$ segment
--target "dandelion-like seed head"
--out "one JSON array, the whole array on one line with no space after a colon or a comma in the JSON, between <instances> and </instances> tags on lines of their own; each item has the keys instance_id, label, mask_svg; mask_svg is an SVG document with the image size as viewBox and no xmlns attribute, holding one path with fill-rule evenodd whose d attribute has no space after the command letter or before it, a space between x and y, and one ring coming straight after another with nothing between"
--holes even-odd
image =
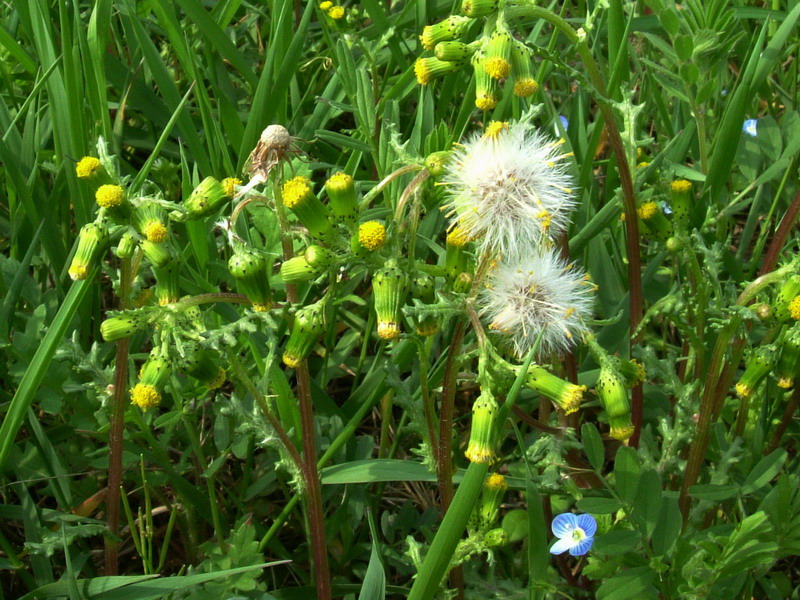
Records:
<instances>
[{"instance_id":1,"label":"dandelion-like seed head","mask_svg":"<svg viewBox=\"0 0 800 600\"><path fill-rule=\"evenodd\" d=\"M539 355L567 350L587 329L585 322L591 312L593 286L585 279L581 270L566 263L554 253L541 249L530 252L528 256L501 263L489 275L488 287L481 292L482 312L491 320L490 328L507 336L510 344L517 356L525 356L540 336Z\"/></svg>"},{"instance_id":2,"label":"dandelion-like seed head","mask_svg":"<svg viewBox=\"0 0 800 600\"><path fill-rule=\"evenodd\" d=\"M572 181L563 159L571 154L561 152L561 141L553 142L521 122L506 126L491 124L484 134L478 133L454 151L442 181L449 186L450 198L445 207L450 217L474 239L482 239L482 249L509 257L526 255L551 236L556 236L565 230L569 222L569 214L575 203L571 189Z\"/></svg>"}]
</instances>

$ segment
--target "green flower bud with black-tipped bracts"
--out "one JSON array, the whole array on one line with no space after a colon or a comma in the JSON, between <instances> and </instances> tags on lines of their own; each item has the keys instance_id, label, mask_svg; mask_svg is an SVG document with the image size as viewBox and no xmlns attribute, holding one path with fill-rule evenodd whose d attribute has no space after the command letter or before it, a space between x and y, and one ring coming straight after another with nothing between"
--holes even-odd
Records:
<instances>
[{"instance_id":1,"label":"green flower bud with black-tipped bracts","mask_svg":"<svg viewBox=\"0 0 800 600\"><path fill-rule=\"evenodd\" d=\"M424 58L419 58L415 61L414 70L417 80L420 85L427 85L435 79L457 70L459 66L457 63L441 60L435 57L426 57Z\"/></svg>"},{"instance_id":2,"label":"green flower bud with black-tipped bracts","mask_svg":"<svg viewBox=\"0 0 800 600\"><path fill-rule=\"evenodd\" d=\"M131 207L126 195L124 188L115 184L105 184L98 187L95 193L95 199L98 206L106 210L106 214L114 221L119 223L123 223L130 217L131 211Z\"/></svg>"},{"instance_id":3,"label":"green flower bud with black-tipped bracts","mask_svg":"<svg viewBox=\"0 0 800 600\"><path fill-rule=\"evenodd\" d=\"M498 517L501 504L508 486L503 475L497 473L493 473L487 477L483 487L479 508L479 514L481 526L487 528L495 523Z\"/></svg>"},{"instance_id":4,"label":"green flower bud with black-tipped bracts","mask_svg":"<svg viewBox=\"0 0 800 600\"><path fill-rule=\"evenodd\" d=\"M491 35L487 44L483 61L484 67L487 73L492 79L499 80L507 78L511 71L511 64L510 60L513 38L507 29L498 27Z\"/></svg>"},{"instance_id":5,"label":"green flower bud with black-tipped bracts","mask_svg":"<svg viewBox=\"0 0 800 600\"><path fill-rule=\"evenodd\" d=\"M455 281L459 274L469 269L470 256L465 247L471 240L468 233L461 226L454 226L448 233L446 237L445 256L445 270L448 281Z\"/></svg>"},{"instance_id":6,"label":"green flower bud with black-tipped bracts","mask_svg":"<svg viewBox=\"0 0 800 600\"><path fill-rule=\"evenodd\" d=\"M103 321L100 327L100 331L105 341L110 342L126 338L139 331L144 330L147 325L147 321L139 311L128 311L111 317Z\"/></svg>"},{"instance_id":7,"label":"green flower bud with black-tipped bracts","mask_svg":"<svg viewBox=\"0 0 800 600\"><path fill-rule=\"evenodd\" d=\"M98 158L87 156L78 161L76 165L76 176L80 179L89 182L98 187L102 185L112 184L114 181Z\"/></svg>"},{"instance_id":8,"label":"green flower bud with black-tipped bracts","mask_svg":"<svg viewBox=\"0 0 800 600\"><path fill-rule=\"evenodd\" d=\"M179 282L180 268L180 260L177 253L173 253L173 258L160 268L154 268L153 271L156 279L155 292L159 305L164 306L177 302L180 298Z\"/></svg>"},{"instance_id":9,"label":"green flower bud with black-tipped bracts","mask_svg":"<svg viewBox=\"0 0 800 600\"><path fill-rule=\"evenodd\" d=\"M435 279L427 274L420 274L412 281L411 293L412 297L418 299L426 304L432 304L435 300ZM417 334L424 337L428 337L433 335L439 330L439 323L435 315L428 314L418 319L415 330Z\"/></svg>"},{"instance_id":10,"label":"green flower bud with black-tipped bracts","mask_svg":"<svg viewBox=\"0 0 800 600\"><path fill-rule=\"evenodd\" d=\"M646 372L643 364L635 359L629 360L621 360L618 365L620 374L624 377L627 386L630 387L643 383L646 377Z\"/></svg>"},{"instance_id":11,"label":"green flower bud with black-tipped bracts","mask_svg":"<svg viewBox=\"0 0 800 600\"><path fill-rule=\"evenodd\" d=\"M514 83L513 91L515 96L523 98L527 98L533 95L537 91L539 86L533 75L532 64L532 52L522 43L513 39L511 50L511 73Z\"/></svg>"},{"instance_id":12,"label":"green flower bud with black-tipped bracts","mask_svg":"<svg viewBox=\"0 0 800 600\"><path fill-rule=\"evenodd\" d=\"M526 375L525 386L548 398L566 414L576 412L582 401L586 386L573 384L551 373L542 367L538 366L530 366Z\"/></svg>"},{"instance_id":13,"label":"green flower bud with black-tipped bracts","mask_svg":"<svg viewBox=\"0 0 800 600\"><path fill-rule=\"evenodd\" d=\"M800 369L800 323L789 328L783 338L780 350L780 356L775 371L778 386L784 389L791 389L794 385L794 381Z\"/></svg>"},{"instance_id":14,"label":"green flower bud with black-tipped bracts","mask_svg":"<svg viewBox=\"0 0 800 600\"><path fill-rule=\"evenodd\" d=\"M165 357L161 356L159 349L154 349L140 370L138 381L130 392L132 403L144 410L158 405L161 400L161 391L171 372L171 364Z\"/></svg>"},{"instance_id":15,"label":"green flower bud with black-tipped bracts","mask_svg":"<svg viewBox=\"0 0 800 600\"><path fill-rule=\"evenodd\" d=\"M267 268L267 262L261 253L236 242L234 246L234 251L228 263L228 270L237 281L237 289L251 301L253 309L258 312L264 312L270 310L272 306L272 297Z\"/></svg>"},{"instance_id":16,"label":"green flower bud with black-tipped bracts","mask_svg":"<svg viewBox=\"0 0 800 600\"><path fill-rule=\"evenodd\" d=\"M165 267L169 263L176 260L177 252L173 247L171 242L161 243L145 239L140 242L140 246L145 257L155 270Z\"/></svg>"},{"instance_id":17,"label":"green flower bud with black-tipped bracts","mask_svg":"<svg viewBox=\"0 0 800 600\"><path fill-rule=\"evenodd\" d=\"M510 540L510 535L504 528L495 528L486 533L484 537L484 543L489 548L495 548L504 546L508 544Z\"/></svg>"},{"instance_id":18,"label":"green flower bud with black-tipped bracts","mask_svg":"<svg viewBox=\"0 0 800 600\"><path fill-rule=\"evenodd\" d=\"M605 364L601 365L599 377L596 386L598 396L606 412L611 429L610 434L612 438L622 441L629 439L633 435L634 429L631 421L630 410L630 405L624 379L612 361L608 360Z\"/></svg>"},{"instance_id":19,"label":"green flower bud with black-tipped bracts","mask_svg":"<svg viewBox=\"0 0 800 600\"><path fill-rule=\"evenodd\" d=\"M424 165L430 174L432 176L436 178L444 174L446 165L451 155L451 151L438 151L430 154L425 158Z\"/></svg>"},{"instance_id":20,"label":"green flower bud with black-tipped bracts","mask_svg":"<svg viewBox=\"0 0 800 600\"><path fill-rule=\"evenodd\" d=\"M484 58L486 54L482 51L478 51L473 54L471 62L474 70L476 81L476 97L475 104L478 109L484 112L492 110L496 107L498 96L498 86L496 80L492 78L486 70Z\"/></svg>"},{"instance_id":21,"label":"green flower bud with black-tipped bracts","mask_svg":"<svg viewBox=\"0 0 800 600\"><path fill-rule=\"evenodd\" d=\"M408 289L408 279L406 275L399 267L396 260L390 259L386 263L385 267L377 271L372 278L374 306L377 317L377 331L380 338L388 340L393 340L399 336L401 329L401 312Z\"/></svg>"},{"instance_id":22,"label":"green flower bud with black-tipped bracts","mask_svg":"<svg viewBox=\"0 0 800 600\"><path fill-rule=\"evenodd\" d=\"M121 237L115 252L116 256L120 258L132 258L138 244L135 236L130 231L126 231Z\"/></svg>"},{"instance_id":23,"label":"green flower bud with black-tipped bracts","mask_svg":"<svg viewBox=\"0 0 800 600\"><path fill-rule=\"evenodd\" d=\"M464 294L468 293L472 289L473 281L473 277L471 273L463 272L458 275L453 283L453 290L457 293Z\"/></svg>"},{"instance_id":24,"label":"green flower bud with black-tipped bracts","mask_svg":"<svg viewBox=\"0 0 800 600\"><path fill-rule=\"evenodd\" d=\"M677 231L686 231L688 223L690 211L692 206L692 184L687 180L682 179L671 182L671 200L670 202L673 215L673 222Z\"/></svg>"},{"instance_id":25,"label":"green flower bud with black-tipped bracts","mask_svg":"<svg viewBox=\"0 0 800 600\"><path fill-rule=\"evenodd\" d=\"M453 15L444 20L432 25L425 26L422 33L419 37L424 49L429 50L433 50L438 43L456 39L463 35L471 20L467 17L457 15Z\"/></svg>"},{"instance_id":26,"label":"green flower bud with black-tipped bracts","mask_svg":"<svg viewBox=\"0 0 800 600\"><path fill-rule=\"evenodd\" d=\"M227 373L220 365L221 360L218 354L213 350L196 347L188 349L185 357L181 362L181 370L186 374L198 380L204 384L210 389L216 389L222 386L226 380Z\"/></svg>"},{"instance_id":27,"label":"green flower bud with black-tipped bracts","mask_svg":"<svg viewBox=\"0 0 800 600\"><path fill-rule=\"evenodd\" d=\"M791 275L788 280L784 282L779 291L774 304L774 313L776 318L781 322L800 319L800 314L797 309L797 300L800 295L800 275Z\"/></svg>"},{"instance_id":28,"label":"green flower bud with black-tipped bracts","mask_svg":"<svg viewBox=\"0 0 800 600\"><path fill-rule=\"evenodd\" d=\"M462 11L466 16L474 19L492 14L498 9L498 0L462 0Z\"/></svg>"},{"instance_id":29,"label":"green flower bud with black-tipped bracts","mask_svg":"<svg viewBox=\"0 0 800 600\"><path fill-rule=\"evenodd\" d=\"M297 217L301 224L305 226L313 237L325 238L332 232L329 209L313 194L311 181L302 176L297 176L285 183L282 190L283 205L290 209Z\"/></svg>"},{"instance_id":30,"label":"green flower bud with black-tipped bracts","mask_svg":"<svg viewBox=\"0 0 800 600\"><path fill-rule=\"evenodd\" d=\"M741 377L735 387L736 392L739 397L745 399L752 397L759 385L764 379L776 366L778 357L778 349L773 345L769 345L758 348L752 352L746 363L745 369Z\"/></svg>"},{"instance_id":31,"label":"green flower bud with black-tipped bracts","mask_svg":"<svg viewBox=\"0 0 800 600\"><path fill-rule=\"evenodd\" d=\"M135 210L132 217L131 222L135 230L147 240L156 243L163 243L169 238L168 218L165 210L161 206L154 202L146 201L139 205Z\"/></svg>"},{"instance_id":32,"label":"green flower bud with black-tipped bracts","mask_svg":"<svg viewBox=\"0 0 800 600\"><path fill-rule=\"evenodd\" d=\"M656 202L648 201L641 204L637 211L638 216L648 232L658 240L665 241L672 236L673 232L672 224L663 213L660 206Z\"/></svg>"},{"instance_id":33,"label":"green flower bud with black-tipped bracts","mask_svg":"<svg viewBox=\"0 0 800 600\"><path fill-rule=\"evenodd\" d=\"M326 321L325 314L327 301L323 299L313 304L300 309L295 315L290 336L285 348L282 359L285 365L291 368L296 368L310 353L314 345L326 329Z\"/></svg>"},{"instance_id":34,"label":"green flower bud with black-tipped bracts","mask_svg":"<svg viewBox=\"0 0 800 600\"><path fill-rule=\"evenodd\" d=\"M448 41L437 44L434 50L434 54L437 59L458 64L464 63L471 55L474 49L463 42L455 41Z\"/></svg>"},{"instance_id":35,"label":"green flower bud with black-tipped bracts","mask_svg":"<svg viewBox=\"0 0 800 600\"><path fill-rule=\"evenodd\" d=\"M496 445L495 424L499 407L493 395L488 390L483 389L473 405L472 412L472 419L469 442L465 455L470 462L477 463L493 463L496 459L495 449Z\"/></svg>"},{"instance_id":36,"label":"green flower bud with black-tipped bracts","mask_svg":"<svg viewBox=\"0 0 800 600\"><path fill-rule=\"evenodd\" d=\"M74 280L85 280L94 266L94 263L98 258L103 246L107 240L109 235L107 227L104 221L100 220L84 225L79 232L77 248L68 271L69 276Z\"/></svg>"},{"instance_id":37,"label":"green flower bud with black-tipped bracts","mask_svg":"<svg viewBox=\"0 0 800 600\"><path fill-rule=\"evenodd\" d=\"M286 284L295 284L309 281L317 276L316 270L309 264L304 255L300 255L291 258L285 261L281 264L280 271L281 277Z\"/></svg>"},{"instance_id":38,"label":"green flower bud with black-tipped bracts","mask_svg":"<svg viewBox=\"0 0 800 600\"><path fill-rule=\"evenodd\" d=\"M336 220L349 226L354 225L357 220L359 210L354 181L353 177L343 172L337 172L326 181L324 185L328 198L328 205Z\"/></svg>"},{"instance_id":39,"label":"green flower bud with black-tipped bracts","mask_svg":"<svg viewBox=\"0 0 800 600\"><path fill-rule=\"evenodd\" d=\"M297 256L285 261L281 265L281 276L285 283L298 283L311 280L322 274L331 264L335 257L331 251L319 245L311 244L302 255Z\"/></svg>"},{"instance_id":40,"label":"green flower bud with black-tipped bracts","mask_svg":"<svg viewBox=\"0 0 800 600\"><path fill-rule=\"evenodd\" d=\"M226 202L230 200L225 188L220 181L213 177L206 177L192 192L188 198L184 200L183 205L186 210L185 218L189 220L193 220L202 218L212 214Z\"/></svg>"}]
</instances>

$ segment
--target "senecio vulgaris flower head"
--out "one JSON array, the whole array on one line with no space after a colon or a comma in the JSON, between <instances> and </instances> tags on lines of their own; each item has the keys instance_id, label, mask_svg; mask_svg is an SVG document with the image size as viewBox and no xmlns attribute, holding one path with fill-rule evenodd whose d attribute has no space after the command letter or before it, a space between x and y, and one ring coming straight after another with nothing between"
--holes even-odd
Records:
<instances>
[{"instance_id":1,"label":"senecio vulgaris flower head","mask_svg":"<svg viewBox=\"0 0 800 600\"><path fill-rule=\"evenodd\" d=\"M464 144L454 150L445 175L442 180L449 188L450 197L445 207L456 226L462 228L470 237L478 240L484 250L499 252L505 257L520 256L529 253L530 249L561 233L569 225L569 214L575 203L572 190L572 181L564 159L572 154L561 152L563 140L553 141L527 124L492 122L483 134L476 134Z\"/></svg>"},{"instance_id":2,"label":"senecio vulgaris flower head","mask_svg":"<svg viewBox=\"0 0 800 600\"><path fill-rule=\"evenodd\" d=\"M577 515L570 513L563 513L555 517L551 526L553 534L559 539L550 547L550 554L561 554L567 551L573 556L581 556L586 554L592 546L597 528L596 520L591 515L585 514Z\"/></svg>"},{"instance_id":3,"label":"senecio vulgaris flower head","mask_svg":"<svg viewBox=\"0 0 800 600\"><path fill-rule=\"evenodd\" d=\"M482 313L491 320L490 328L507 336L516 356L525 357L541 334L541 340L538 350L539 356L568 349L575 339L588 330L585 321L591 313L592 293L595 287L578 267L567 263L551 250L541 247L533 250L526 256L498 263L490 273L486 287L481 293Z\"/></svg>"}]
</instances>

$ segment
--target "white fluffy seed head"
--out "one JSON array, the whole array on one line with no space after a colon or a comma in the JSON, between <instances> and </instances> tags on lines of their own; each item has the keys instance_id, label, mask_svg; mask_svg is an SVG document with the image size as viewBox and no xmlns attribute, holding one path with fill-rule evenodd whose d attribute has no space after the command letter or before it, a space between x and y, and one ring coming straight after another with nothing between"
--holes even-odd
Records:
<instances>
[{"instance_id":1,"label":"white fluffy seed head","mask_svg":"<svg viewBox=\"0 0 800 600\"><path fill-rule=\"evenodd\" d=\"M565 351L588 330L585 321L591 315L592 293L595 287L578 267L568 264L553 252L541 248L533 251L530 255L498 264L490 273L486 287L482 292L479 300L482 305L481 313L490 319L490 328L504 337L518 357L525 357L541 334L542 338L538 351L539 356Z\"/></svg>"},{"instance_id":2,"label":"white fluffy seed head","mask_svg":"<svg viewBox=\"0 0 800 600\"><path fill-rule=\"evenodd\" d=\"M492 123L485 134L474 134L472 138L454 151L443 181L448 185L450 197L444 207L451 218L481 244L483 249L509 257L526 255L533 248L563 232L569 224L569 215L575 203L572 188L572 179L567 170L567 163L562 141L553 141L524 123L504 124Z\"/></svg>"}]
</instances>

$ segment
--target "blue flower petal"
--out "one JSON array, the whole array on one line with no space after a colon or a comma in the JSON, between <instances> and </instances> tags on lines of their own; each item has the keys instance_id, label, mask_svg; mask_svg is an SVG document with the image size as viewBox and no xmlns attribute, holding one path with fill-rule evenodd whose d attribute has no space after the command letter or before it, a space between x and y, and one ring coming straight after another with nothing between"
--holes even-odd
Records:
<instances>
[{"instance_id":1,"label":"blue flower petal","mask_svg":"<svg viewBox=\"0 0 800 600\"><path fill-rule=\"evenodd\" d=\"M573 556L581 556L586 554L592 546L594 539L593 537L586 537L569 549L569 553Z\"/></svg>"},{"instance_id":2,"label":"blue flower petal","mask_svg":"<svg viewBox=\"0 0 800 600\"><path fill-rule=\"evenodd\" d=\"M566 537L558 539L550 548L550 553L556 555L561 554L568 550L571 552L575 542L571 537Z\"/></svg>"},{"instance_id":3,"label":"blue flower petal","mask_svg":"<svg viewBox=\"0 0 800 600\"><path fill-rule=\"evenodd\" d=\"M560 538L571 535L572 531L578 526L577 516L571 513L564 513L556 516L553 520L551 527L553 534Z\"/></svg>"},{"instance_id":4,"label":"blue flower petal","mask_svg":"<svg viewBox=\"0 0 800 600\"><path fill-rule=\"evenodd\" d=\"M748 135L755 137L757 136L757 127L758 119L747 119L743 124L743 132Z\"/></svg>"},{"instance_id":5,"label":"blue flower petal","mask_svg":"<svg viewBox=\"0 0 800 600\"><path fill-rule=\"evenodd\" d=\"M595 518L588 514L582 514L577 516L577 526L581 528L584 532L587 537L593 537L596 532L597 528L597 524Z\"/></svg>"},{"instance_id":6,"label":"blue flower petal","mask_svg":"<svg viewBox=\"0 0 800 600\"><path fill-rule=\"evenodd\" d=\"M566 130L567 130L569 126L569 122L566 116L561 115L560 114L559 119L565 131Z\"/></svg>"}]
</instances>

